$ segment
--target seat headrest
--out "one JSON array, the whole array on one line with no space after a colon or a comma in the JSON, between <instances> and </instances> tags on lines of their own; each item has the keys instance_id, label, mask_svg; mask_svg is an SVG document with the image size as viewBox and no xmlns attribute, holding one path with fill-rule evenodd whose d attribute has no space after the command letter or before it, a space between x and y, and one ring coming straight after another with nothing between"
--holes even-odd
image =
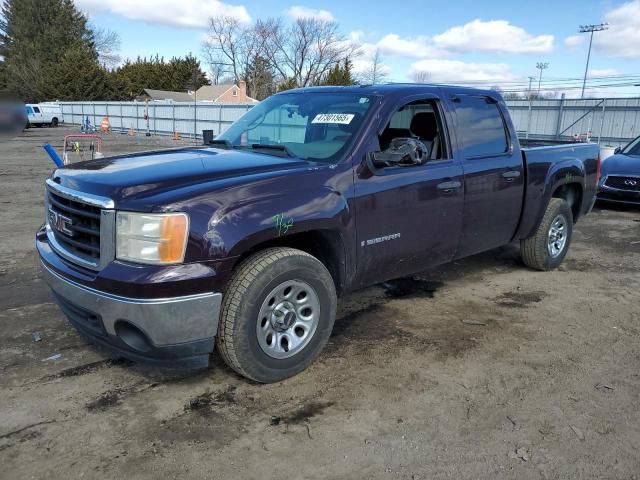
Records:
<instances>
[{"instance_id":1,"label":"seat headrest","mask_svg":"<svg viewBox=\"0 0 640 480\"><path fill-rule=\"evenodd\" d=\"M435 114L431 112L419 112L413 116L410 126L410 130L412 134L422 139L432 140L438 135L438 127Z\"/></svg>"}]
</instances>

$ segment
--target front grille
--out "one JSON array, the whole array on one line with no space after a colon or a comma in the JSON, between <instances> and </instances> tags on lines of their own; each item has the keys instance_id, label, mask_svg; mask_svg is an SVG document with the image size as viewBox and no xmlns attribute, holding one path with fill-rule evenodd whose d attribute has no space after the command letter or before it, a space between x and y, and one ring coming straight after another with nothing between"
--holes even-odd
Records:
<instances>
[{"instance_id":1,"label":"front grille","mask_svg":"<svg viewBox=\"0 0 640 480\"><path fill-rule=\"evenodd\" d=\"M622 190L636 191L640 191L640 177L611 176L608 176L605 183L606 186Z\"/></svg>"},{"instance_id":2,"label":"front grille","mask_svg":"<svg viewBox=\"0 0 640 480\"><path fill-rule=\"evenodd\" d=\"M64 197L51 190L48 190L48 210L47 215L48 223L55 238L59 245L69 253L91 263L99 264L100 260L100 251L101 211L99 207Z\"/></svg>"}]
</instances>

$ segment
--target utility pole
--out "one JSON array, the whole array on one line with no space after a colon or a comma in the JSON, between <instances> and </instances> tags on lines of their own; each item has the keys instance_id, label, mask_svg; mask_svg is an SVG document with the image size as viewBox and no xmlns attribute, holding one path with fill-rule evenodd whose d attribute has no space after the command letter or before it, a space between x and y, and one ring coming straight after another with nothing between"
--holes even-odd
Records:
<instances>
[{"instance_id":1,"label":"utility pole","mask_svg":"<svg viewBox=\"0 0 640 480\"><path fill-rule=\"evenodd\" d=\"M579 25L579 33L590 33L590 38L588 52L581 95L581 99L584 98L584 94L588 72L594 32L608 30L608 23L601 23L603 24L583 25Z\"/></svg>"},{"instance_id":2,"label":"utility pole","mask_svg":"<svg viewBox=\"0 0 640 480\"><path fill-rule=\"evenodd\" d=\"M540 70L538 82L538 90L537 95L538 99L540 98L541 82L543 70L547 69L549 67L549 63L547 62L541 63L543 62L539 62L536 64L536 68Z\"/></svg>"}]
</instances>

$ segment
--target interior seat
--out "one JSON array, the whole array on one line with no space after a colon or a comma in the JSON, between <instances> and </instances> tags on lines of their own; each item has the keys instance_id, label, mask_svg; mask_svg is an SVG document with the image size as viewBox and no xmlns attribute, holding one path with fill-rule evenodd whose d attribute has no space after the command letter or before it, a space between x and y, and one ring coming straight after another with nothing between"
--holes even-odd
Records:
<instances>
[{"instance_id":1,"label":"interior seat","mask_svg":"<svg viewBox=\"0 0 640 480\"><path fill-rule=\"evenodd\" d=\"M430 149L429 159L438 159L439 143L439 131L435 113L431 112L419 112L413 116L410 126L410 130L413 135L425 143Z\"/></svg>"}]
</instances>

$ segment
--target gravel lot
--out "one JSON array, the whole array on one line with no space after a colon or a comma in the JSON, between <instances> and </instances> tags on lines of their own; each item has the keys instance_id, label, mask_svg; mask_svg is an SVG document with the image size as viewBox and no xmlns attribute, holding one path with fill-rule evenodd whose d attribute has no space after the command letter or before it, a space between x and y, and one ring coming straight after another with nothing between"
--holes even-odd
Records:
<instances>
[{"instance_id":1,"label":"gravel lot","mask_svg":"<svg viewBox=\"0 0 640 480\"><path fill-rule=\"evenodd\" d=\"M236 376L216 356L210 369L196 373L156 371L103 355L79 338L53 303L40 276L32 238L43 219L43 182L53 167L40 146L48 140L59 147L68 129L31 129L17 138L0 144L0 475L3 479L50 478L211 478L230 479L319 478L328 479L535 478L640 479L640 209L597 209L577 225L570 253L559 270L548 273L534 272L521 265L517 245L498 249L393 284L370 288L340 300L339 317L330 345L310 370L277 385L256 385ZM104 151L109 154L177 144L172 139L106 135ZM33 332L39 332L43 340L34 342ZM44 360L57 353L59 360Z\"/></svg>"}]
</instances>

